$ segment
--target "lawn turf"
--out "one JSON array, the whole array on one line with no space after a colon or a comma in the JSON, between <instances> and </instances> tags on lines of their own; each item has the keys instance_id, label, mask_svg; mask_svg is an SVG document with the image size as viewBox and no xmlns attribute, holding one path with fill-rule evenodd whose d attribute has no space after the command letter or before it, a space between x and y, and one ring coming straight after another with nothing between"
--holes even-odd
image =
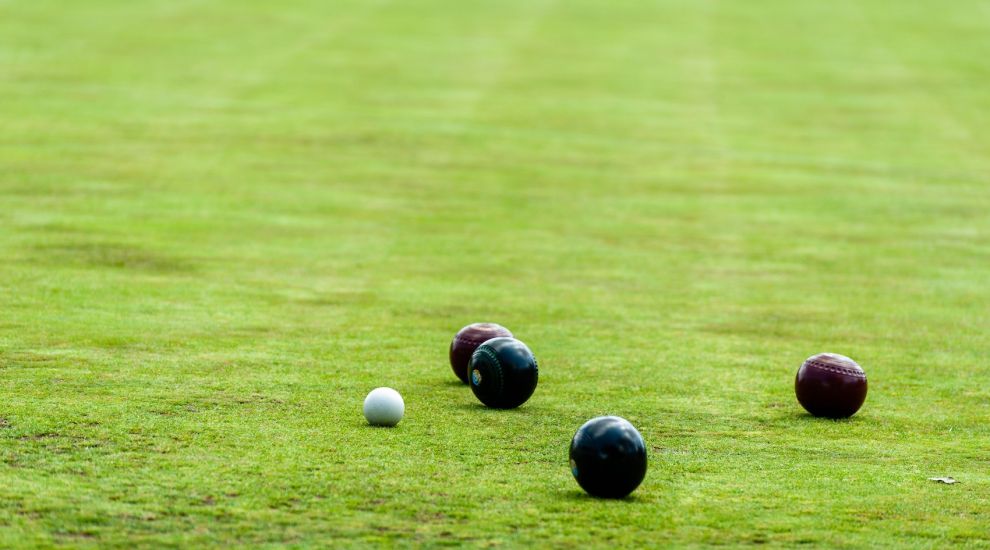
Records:
<instances>
[{"instance_id":1,"label":"lawn turf","mask_svg":"<svg viewBox=\"0 0 990 550\"><path fill-rule=\"evenodd\" d=\"M284 2L91 0L84 2L0 0L0 546L435 545L566 546L741 545L841 547L990 547L990 337L990 10L985 2L792 1L296 0ZM460 326L480 320L500 322L529 344L541 362L540 385L530 402L513 411L485 410L449 370L446 345ZM580 492L567 467L567 444L578 425L600 414L619 414L636 424L649 444L650 469L643 485L626 501L595 501ZM849 421L814 420L793 399L793 376L803 358L825 350L857 358L869 374L870 392L863 410ZM382 385L397 388L406 399L406 419L395 429L370 429L360 415L363 396ZM926 480L944 474L961 481L951 487Z\"/></svg>"}]
</instances>

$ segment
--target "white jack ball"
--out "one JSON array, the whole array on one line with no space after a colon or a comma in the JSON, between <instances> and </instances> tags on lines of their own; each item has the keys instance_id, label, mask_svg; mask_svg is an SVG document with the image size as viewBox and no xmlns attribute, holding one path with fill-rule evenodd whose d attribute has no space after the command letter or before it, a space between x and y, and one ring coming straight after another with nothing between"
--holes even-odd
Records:
<instances>
[{"instance_id":1,"label":"white jack ball","mask_svg":"<svg viewBox=\"0 0 990 550\"><path fill-rule=\"evenodd\" d=\"M378 426L395 426L404 416L404 403L402 397L396 390L385 387L379 387L370 392L364 400L363 411L365 417L370 424Z\"/></svg>"}]
</instances>

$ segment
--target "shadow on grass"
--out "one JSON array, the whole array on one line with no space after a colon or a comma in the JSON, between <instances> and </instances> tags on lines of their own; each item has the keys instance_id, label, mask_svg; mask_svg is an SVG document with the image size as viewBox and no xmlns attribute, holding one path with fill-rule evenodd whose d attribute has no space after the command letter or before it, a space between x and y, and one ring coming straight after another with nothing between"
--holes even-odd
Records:
<instances>
[{"instance_id":1,"label":"shadow on grass","mask_svg":"<svg viewBox=\"0 0 990 550\"><path fill-rule=\"evenodd\" d=\"M557 490L558 498L578 502L600 502L605 503L614 502L623 505L630 505L638 503L641 499L638 498L635 492L623 498L605 498L595 497L579 489L572 489L568 490Z\"/></svg>"},{"instance_id":2,"label":"shadow on grass","mask_svg":"<svg viewBox=\"0 0 990 550\"><path fill-rule=\"evenodd\" d=\"M834 418L818 417L806 412L796 412L789 415L783 416L784 419L802 422L814 422L840 424L857 422L857 418L855 415L847 418Z\"/></svg>"},{"instance_id":3,"label":"shadow on grass","mask_svg":"<svg viewBox=\"0 0 990 550\"><path fill-rule=\"evenodd\" d=\"M368 429L381 430L394 430L399 429L401 422L395 426L374 425L365 421L363 422L356 422L356 426Z\"/></svg>"},{"instance_id":4,"label":"shadow on grass","mask_svg":"<svg viewBox=\"0 0 990 550\"><path fill-rule=\"evenodd\" d=\"M527 408L525 404L516 408L505 409L488 407L478 401L471 403L457 403L452 406L457 409L478 412L487 412L493 414L527 414Z\"/></svg>"}]
</instances>

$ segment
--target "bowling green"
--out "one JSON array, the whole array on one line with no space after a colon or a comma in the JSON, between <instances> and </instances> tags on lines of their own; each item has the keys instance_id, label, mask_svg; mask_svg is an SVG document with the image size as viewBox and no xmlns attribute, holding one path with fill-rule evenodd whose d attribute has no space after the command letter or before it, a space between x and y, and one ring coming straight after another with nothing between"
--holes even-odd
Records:
<instances>
[{"instance_id":1,"label":"bowling green","mask_svg":"<svg viewBox=\"0 0 990 550\"><path fill-rule=\"evenodd\" d=\"M987 467L990 405L990 9L985 2L589 0L16 1L0 0L0 547L352 547L386 546L553 547L990 547L990 472ZM529 345L540 361L540 386L517 411L486 410L449 370L446 348L457 329L476 320L501 323ZM650 465L644 484L626 501L597 501L582 494L567 466L567 443L583 421L608 413L635 423L647 442ZM793 377L804 358L820 352L847 354L866 369L870 392L860 413L847 421L815 420L794 400ZM363 397L381 385L403 394L407 413L396 429L370 429L360 413Z\"/></svg>"}]
</instances>

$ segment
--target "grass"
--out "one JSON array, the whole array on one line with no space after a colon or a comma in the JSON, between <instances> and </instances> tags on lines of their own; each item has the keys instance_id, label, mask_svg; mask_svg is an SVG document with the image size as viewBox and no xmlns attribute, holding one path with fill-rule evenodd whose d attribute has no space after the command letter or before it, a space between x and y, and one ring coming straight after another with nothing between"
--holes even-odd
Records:
<instances>
[{"instance_id":1,"label":"grass","mask_svg":"<svg viewBox=\"0 0 990 550\"><path fill-rule=\"evenodd\" d=\"M899 547L990 546L990 479L986 459L990 405L990 136L990 12L984 2L810 2L478 0L235 2L231 0L5 2L0 9L0 546L213 547L237 545L730 546ZM530 345L542 363L540 385L531 401L515 411L486 411L449 371L445 347L462 324L499 321ZM604 413L631 419L648 441L651 465L643 486L626 501L598 501L581 494L567 468L566 445L581 422ZM793 397L793 375L804 358L824 350L850 355L866 368L871 388L864 410L848 421L817 420L803 413ZM364 394L383 384L404 393L408 414L396 429L369 429L360 414ZM949 487L926 480L943 474L962 481Z\"/></svg>"}]
</instances>

